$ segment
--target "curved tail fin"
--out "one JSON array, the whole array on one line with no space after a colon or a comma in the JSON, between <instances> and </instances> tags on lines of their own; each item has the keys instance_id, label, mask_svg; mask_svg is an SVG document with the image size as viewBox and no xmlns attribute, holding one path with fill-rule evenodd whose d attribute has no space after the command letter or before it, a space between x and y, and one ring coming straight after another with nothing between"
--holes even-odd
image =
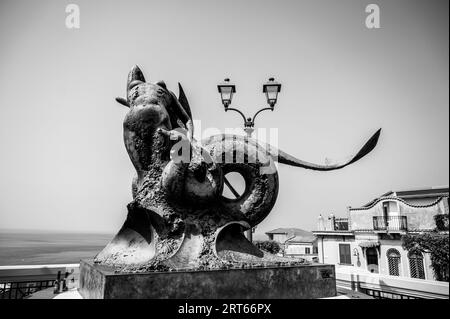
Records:
<instances>
[{"instance_id":1,"label":"curved tail fin","mask_svg":"<svg viewBox=\"0 0 450 319\"><path fill-rule=\"evenodd\" d=\"M278 154L276 154L276 150L272 147L268 148L272 156L273 160L277 161L280 163L292 166L301 167L307 169L315 170L320 171L327 171L339 169L347 166L359 160L372 151L376 147L379 137L381 133L381 127L365 144L356 155L352 156L348 159L335 164L325 165L311 163L304 161L298 159L278 149Z\"/></svg>"}]
</instances>

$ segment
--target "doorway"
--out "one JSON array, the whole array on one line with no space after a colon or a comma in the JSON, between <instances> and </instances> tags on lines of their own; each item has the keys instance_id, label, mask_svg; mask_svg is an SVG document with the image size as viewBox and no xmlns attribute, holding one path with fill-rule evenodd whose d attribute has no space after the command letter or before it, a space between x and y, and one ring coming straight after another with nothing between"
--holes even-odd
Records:
<instances>
[{"instance_id":1,"label":"doorway","mask_svg":"<svg viewBox=\"0 0 450 319\"><path fill-rule=\"evenodd\" d=\"M367 248L366 252L367 264L367 269L372 273L379 273L378 258L378 253L375 247L369 247L371 248Z\"/></svg>"}]
</instances>

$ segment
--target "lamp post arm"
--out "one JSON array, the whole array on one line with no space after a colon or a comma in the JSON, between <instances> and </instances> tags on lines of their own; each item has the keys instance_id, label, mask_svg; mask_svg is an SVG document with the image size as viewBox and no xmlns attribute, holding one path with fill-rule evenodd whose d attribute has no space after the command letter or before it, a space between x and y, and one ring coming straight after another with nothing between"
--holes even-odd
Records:
<instances>
[{"instance_id":1,"label":"lamp post arm","mask_svg":"<svg viewBox=\"0 0 450 319\"><path fill-rule=\"evenodd\" d=\"M242 117L244 121L244 125L247 121L245 115L239 110L235 108L226 108L225 111L229 111L229 110L238 112Z\"/></svg>"},{"instance_id":2,"label":"lamp post arm","mask_svg":"<svg viewBox=\"0 0 450 319\"><path fill-rule=\"evenodd\" d=\"M268 108L263 108L258 111L258 113L257 111L253 117L252 121L253 123L253 125L258 114L266 110L272 110L273 112L273 108L271 107L266 107Z\"/></svg>"}]
</instances>

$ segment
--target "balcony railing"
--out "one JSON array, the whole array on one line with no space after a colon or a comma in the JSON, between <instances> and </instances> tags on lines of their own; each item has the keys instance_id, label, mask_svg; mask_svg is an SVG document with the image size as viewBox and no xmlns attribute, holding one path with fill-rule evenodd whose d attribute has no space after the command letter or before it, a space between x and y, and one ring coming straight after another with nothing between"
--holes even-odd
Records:
<instances>
[{"instance_id":1,"label":"balcony railing","mask_svg":"<svg viewBox=\"0 0 450 319\"><path fill-rule=\"evenodd\" d=\"M374 216L373 219L373 226L374 230L381 231L406 231L407 229L407 217L405 216L390 216L386 217L382 216Z\"/></svg>"},{"instance_id":2,"label":"balcony railing","mask_svg":"<svg viewBox=\"0 0 450 319\"><path fill-rule=\"evenodd\" d=\"M347 218L335 218L334 221L334 229L332 230L339 231L348 231L349 229L349 219Z\"/></svg>"},{"instance_id":3,"label":"balcony railing","mask_svg":"<svg viewBox=\"0 0 450 319\"><path fill-rule=\"evenodd\" d=\"M59 275L61 276L59 279L66 278L66 285L73 285L78 281L79 273L79 264L54 264L56 265L6 266L0 266L0 299L21 299L26 298L31 294L41 290L49 288L53 286Z\"/></svg>"}]
</instances>

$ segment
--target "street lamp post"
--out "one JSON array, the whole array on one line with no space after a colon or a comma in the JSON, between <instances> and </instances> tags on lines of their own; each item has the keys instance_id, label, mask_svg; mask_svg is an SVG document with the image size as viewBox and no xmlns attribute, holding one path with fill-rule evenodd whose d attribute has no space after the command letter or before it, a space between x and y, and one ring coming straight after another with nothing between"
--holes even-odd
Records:
<instances>
[{"instance_id":1,"label":"street lamp post","mask_svg":"<svg viewBox=\"0 0 450 319\"><path fill-rule=\"evenodd\" d=\"M263 93L265 93L267 101L269 107L265 107L256 112L253 117L246 117L239 109L230 107L234 93L236 93L236 86L230 83L230 79L226 78L222 83L218 85L218 90L221 96L222 103L224 107L225 112L229 111L234 111L240 114L244 121L244 130L250 138L254 130L254 126L256 117L262 112L268 110L273 111L276 103L277 103L278 94L281 90L281 83L276 82L274 78L269 78L268 82L263 85Z\"/></svg>"},{"instance_id":2,"label":"street lamp post","mask_svg":"<svg viewBox=\"0 0 450 319\"><path fill-rule=\"evenodd\" d=\"M230 108L233 96L236 92L236 86L230 82L230 78L226 78L222 83L218 85L218 90L221 96L222 103L224 107L225 112L229 111L234 111L240 114L244 121L244 130L249 138L251 137L254 130L255 120L258 115L262 112L268 110L273 111L276 103L277 103L278 94L281 90L281 83L276 82L274 78L269 78L268 82L264 83L262 92L266 95L266 99L269 106L262 108L255 113L253 117L246 117L243 112L236 108ZM224 181L225 183L237 199L239 195L232 186L225 176ZM252 243L252 233L254 229L251 229L246 232L247 239Z\"/></svg>"}]
</instances>

